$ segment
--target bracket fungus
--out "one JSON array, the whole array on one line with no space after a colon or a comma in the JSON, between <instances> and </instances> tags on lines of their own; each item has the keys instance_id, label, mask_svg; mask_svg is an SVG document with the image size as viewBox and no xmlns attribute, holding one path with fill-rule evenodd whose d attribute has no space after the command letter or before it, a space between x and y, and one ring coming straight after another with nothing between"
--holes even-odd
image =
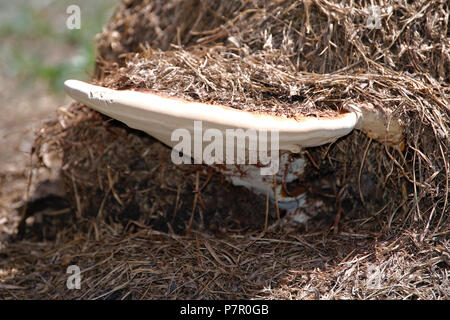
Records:
<instances>
[{"instance_id":1,"label":"bracket fungus","mask_svg":"<svg viewBox=\"0 0 450 320\"><path fill-rule=\"evenodd\" d=\"M344 106L345 112L332 116L315 117L307 116L293 119L244 111L225 106L196 102L165 96L149 91L111 89L75 80L66 80L65 91L74 99L99 112L124 123L131 128L143 131L177 151L182 152L196 163L207 163L227 177L234 185L243 186L258 194L269 194L270 198L278 203L280 208L292 211L303 205L306 192L306 188L296 188L295 192L287 190L287 184L298 180L304 171L305 165L302 148L318 146L333 142L349 133L354 129L359 129L365 132L372 138L401 149L403 142L402 128L398 121L387 121L389 117L369 104L348 104ZM228 142L220 145L221 150L215 148L213 154L226 154L227 162L221 156L210 161L206 160L203 151L212 143L212 137L205 138L204 133L212 129L214 138L232 137L238 139L238 143L232 145L233 151L232 155L245 155L239 159L229 159ZM260 155L264 150L265 156L271 155L276 163L270 170L262 171L261 157L254 162L249 161L252 155ZM174 139L174 132L181 129L185 131L190 148L179 149L179 137ZM271 139L276 141L269 141L267 132L272 132ZM243 140L239 140L239 134L244 135ZM251 133L255 133L253 144ZM299 154L296 158L289 154ZM194 147L200 143L198 150ZM265 131L265 135L258 134Z\"/></svg>"}]
</instances>

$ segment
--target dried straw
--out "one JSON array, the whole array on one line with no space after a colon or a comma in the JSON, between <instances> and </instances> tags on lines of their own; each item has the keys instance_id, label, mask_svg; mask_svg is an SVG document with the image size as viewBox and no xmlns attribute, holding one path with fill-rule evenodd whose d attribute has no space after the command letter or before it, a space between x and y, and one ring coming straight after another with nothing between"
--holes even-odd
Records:
<instances>
[{"instance_id":1,"label":"dried straw","mask_svg":"<svg viewBox=\"0 0 450 320\"><path fill-rule=\"evenodd\" d=\"M36 141L36 154L41 156L52 149L63 157L62 173L71 207L70 213L46 218L40 229L27 228L22 239L8 242L0 254L0 298L177 299L233 298L296 299L449 299L449 125L449 7L446 1L339 1L311 0L299 1L125 0L117 9L111 20L98 37L98 58L95 82L109 87L148 89L192 100L221 103L237 108L292 117L301 114L320 115L339 111L346 101L369 102L403 123L405 136L405 151L394 150L356 131L330 145L307 149L308 167L304 179L312 205L320 200L324 205L310 209L321 212L305 225L291 225L288 215L277 221L275 206L266 206L266 198L253 195L245 189L233 187L206 166L175 167L171 162L168 148L151 138L76 104L58 115L57 120L43 127ZM65 267L76 263L83 271L82 289L70 291L65 287ZM371 4L381 7L380 28L370 30L367 26ZM194 213L191 233L185 234Z\"/></svg>"}]
</instances>

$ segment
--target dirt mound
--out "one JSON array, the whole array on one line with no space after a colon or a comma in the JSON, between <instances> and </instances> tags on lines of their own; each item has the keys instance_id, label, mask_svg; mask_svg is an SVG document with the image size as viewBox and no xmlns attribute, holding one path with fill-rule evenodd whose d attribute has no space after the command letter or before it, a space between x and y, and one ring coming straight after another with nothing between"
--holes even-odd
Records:
<instances>
[{"instance_id":1,"label":"dirt mound","mask_svg":"<svg viewBox=\"0 0 450 320\"><path fill-rule=\"evenodd\" d=\"M392 149L356 130L333 144L307 149L308 161L305 180L312 183L308 194L324 203L324 212L304 225L287 225L283 214L265 198L229 184L205 165L176 167L171 162L168 148L151 138L78 104L60 112L57 120L42 128L36 140L35 154L42 159L53 151L62 158L62 175L71 209L66 225L58 224L51 239L43 237L39 230L24 232L24 240L9 243L3 251L6 258L0 266L6 271L3 296L30 296L31 291L45 297L124 298L256 298L448 299L449 233L449 78L450 60L448 38L449 7L447 1L401 1L369 9L365 2L350 5L329 1L271 1L146 0L123 2L98 38L98 58L94 82L108 87L148 89L192 100L211 101L247 110L294 117L299 114L317 115L338 112L347 101L370 103L402 122L405 138L405 150ZM74 263L86 270L82 291L68 291L65 286L65 267ZM37 280L43 271L48 275L46 283Z\"/></svg>"}]
</instances>

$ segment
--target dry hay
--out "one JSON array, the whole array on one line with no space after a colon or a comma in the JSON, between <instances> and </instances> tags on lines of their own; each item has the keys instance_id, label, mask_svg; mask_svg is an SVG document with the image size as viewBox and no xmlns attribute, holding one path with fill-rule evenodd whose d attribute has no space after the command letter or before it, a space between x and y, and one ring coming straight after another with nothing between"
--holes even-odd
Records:
<instances>
[{"instance_id":1,"label":"dry hay","mask_svg":"<svg viewBox=\"0 0 450 320\"><path fill-rule=\"evenodd\" d=\"M369 102L401 121L405 129L405 150L393 150L357 131L330 145L308 149L308 169L304 177L310 197L325 202L319 215L303 226L289 225L287 217L277 220L277 209L264 198L228 184L217 174L204 166L175 167L171 162L168 148L153 139L77 104L59 112L57 119L43 127L37 137L35 154L43 158L51 149L62 157L62 175L72 210L59 214L47 214L38 228L24 227L20 240L10 241L2 251L0 297L95 298L109 299L142 298L251 298L314 299L318 298L383 299L449 299L449 294L449 134L449 7L446 1L420 1L376 2L382 9L381 28L371 30L366 27L370 2L362 1L352 5L328 1L249 1L163 0L157 1L124 1L97 39L99 48L95 82L114 88L142 88L196 100L222 103L233 107L294 117L298 114L319 114L339 111L345 101ZM82 291L67 291L65 267L75 263L84 270Z\"/></svg>"}]
</instances>

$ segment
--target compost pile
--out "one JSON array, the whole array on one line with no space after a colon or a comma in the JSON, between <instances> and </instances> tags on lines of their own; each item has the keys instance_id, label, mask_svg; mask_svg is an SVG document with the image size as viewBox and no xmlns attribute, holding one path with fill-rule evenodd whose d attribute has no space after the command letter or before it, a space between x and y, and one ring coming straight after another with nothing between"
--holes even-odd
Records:
<instances>
[{"instance_id":1,"label":"compost pile","mask_svg":"<svg viewBox=\"0 0 450 320\"><path fill-rule=\"evenodd\" d=\"M26 242L11 242L3 252L9 259L7 265L21 281L13 293L26 297L29 287L43 297L124 298L341 298L448 299L449 233L449 113L450 78L449 7L447 1L369 1L345 2L318 0L294 1L124 0L97 38L98 52L94 83L118 89L145 89L195 101L218 103L245 110L286 116L334 114L341 111L345 101L370 103L401 122L404 128L405 148L400 150L388 147L356 130L330 145L307 149L308 161L305 180L310 182L309 197L320 197L328 208L305 225L290 225L287 217L265 198L228 184L221 176L206 166L175 166L170 160L170 150L147 135L130 129L77 103L59 112L57 118L41 129L36 139L35 154L41 161L37 166L48 165L48 153L61 157L61 172L70 209L63 214L46 214L38 227L24 226L22 236ZM85 286L77 292L65 289L65 266L75 263L85 270ZM47 272L46 282L38 281L40 272Z\"/></svg>"}]
</instances>

